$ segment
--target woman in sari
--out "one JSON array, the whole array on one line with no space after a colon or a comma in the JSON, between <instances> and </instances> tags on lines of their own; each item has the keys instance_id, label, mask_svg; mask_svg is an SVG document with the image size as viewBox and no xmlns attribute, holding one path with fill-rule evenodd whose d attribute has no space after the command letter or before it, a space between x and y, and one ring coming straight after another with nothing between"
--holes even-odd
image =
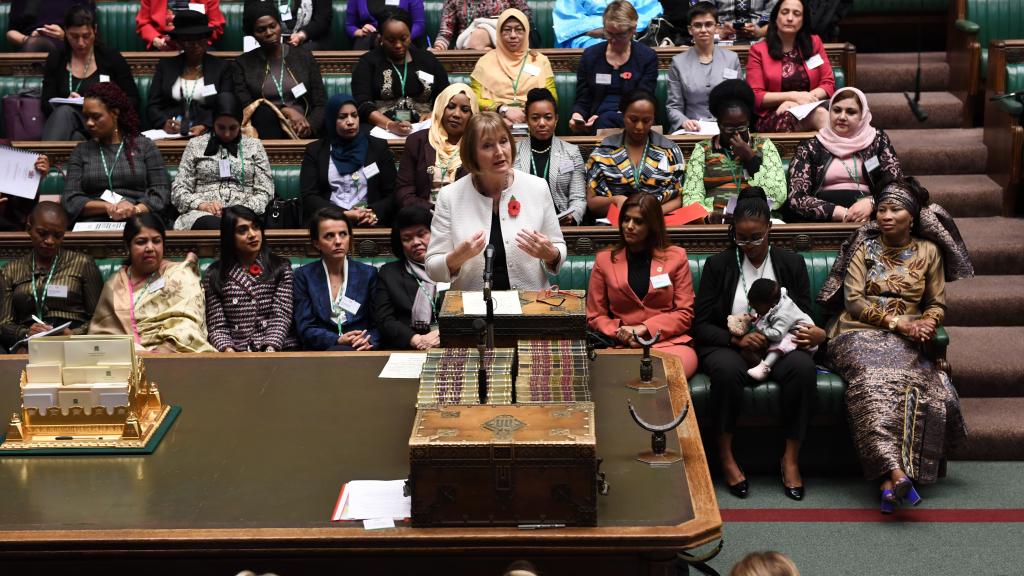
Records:
<instances>
[{"instance_id":1,"label":"woman in sari","mask_svg":"<svg viewBox=\"0 0 1024 576\"><path fill-rule=\"evenodd\" d=\"M135 215L126 221L123 237L129 256L127 263L104 285L89 328L89 334L110 335L133 335L138 350L154 352L212 352L216 351L207 341L204 294L200 281L197 257L191 252L183 263L164 260L165 226L158 216L148 212Z\"/></svg>"},{"instance_id":2,"label":"woman in sari","mask_svg":"<svg viewBox=\"0 0 1024 576\"><path fill-rule=\"evenodd\" d=\"M967 436L958 397L948 375L924 356L922 345L931 339L945 316L945 282L973 276L973 266L958 229L947 212L938 205L929 204L928 193L912 177L885 185L879 196L875 220L862 226L844 243L817 300L824 305L842 306L844 310L829 323L828 365L847 381L846 406L854 440L866 478L881 481L881 513L890 514L903 502L916 505L921 499L913 485L936 482L940 462L949 446Z\"/></svg>"}]
</instances>

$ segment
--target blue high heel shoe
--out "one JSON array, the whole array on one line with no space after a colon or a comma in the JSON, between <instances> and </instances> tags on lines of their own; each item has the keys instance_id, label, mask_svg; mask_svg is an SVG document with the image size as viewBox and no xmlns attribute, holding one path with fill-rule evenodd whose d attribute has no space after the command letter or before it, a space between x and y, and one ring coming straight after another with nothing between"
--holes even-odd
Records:
<instances>
[{"instance_id":1,"label":"blue high heel shoe","mask_svg":"<svg viewBox=\"0 0 1024 576\"><path fill-rule=\"evenodd\" d=\"M887 515L893 514L896 509L899 505L899 501L896 496L893 490L888 489L883 491L882 490L880 509L881 513Z\"/></svg>"},{"instance_id":2,"label":"blue high heel shoe","mask_svg":"<svg viewBox=\"0 0 1024 576\"><path fill-rule=\"evenodd\" d=\"M909 504L916 507L922 500L909 477L904 477L894 483L893 491L895 496L900 502Z\"/></svg>"}]
</instances>

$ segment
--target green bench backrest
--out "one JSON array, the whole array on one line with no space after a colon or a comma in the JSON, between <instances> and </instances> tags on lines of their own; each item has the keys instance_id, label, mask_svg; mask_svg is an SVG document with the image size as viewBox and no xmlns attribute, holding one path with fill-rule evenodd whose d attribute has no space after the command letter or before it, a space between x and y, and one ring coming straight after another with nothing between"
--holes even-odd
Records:
<instances>
[{"instance_id":1,"label":"green bench backrest","mask_svg":"<svg viewBox=\"0 0 1024 576\"><path fill-rule=\"evenodd\" d=\"M948 0L857 0L853 3L852 12L860 14L884 12L890 13L895 12L941 12L947 10Z\"/></svg>"},{"instance_id":2,"label":"green bench backrest","mask_svg":"<svg viewBox=\"0 0 1024 576\"><path fill-rule=\"evenodd\" d=\"M0 29L3 33L0 37L0 52L5 52L10 51L11 48L6 39L6 31L8 30L10 23L10 14L11 4L8 2L3 2L0 6Z\"/></svg>"},{"instance_id":3,"label":"green bench backrest","mask_svg":"<svg viewBox=\"0 0 1024 576\"><path fill-rule=\"evenodd\" d=\"M142 51L146 49L145 44L136 32L135 19L140 7L140 3L136 1L130 2L98 2L96 11L97 23L100 37L104 43L122 52L131 51Z\"/></svg>"},{"instance_id":4,"label":"green bench backrest","mask_svg":"<svg viewBox=\"0 0 1024 576\"><path fill-rule=\"evenodd\" d=\"M1006 92L1009 93L1024 90L1024 63L1008 63L1006 69Z\"/></svg>"},{"instance_id":5,"label":"green bench backrest","mask_svg":"<svg viewBox=\"0 0 1024 576\"><path fill-rule=\"evenodd\" d=\"M1020 38L1024 37L1024 9L1019 0L967 0L966 7L966 19L978 24L980 28L977 35L977 39L981 47L981 56L980 71L983 78L987 75L988 63L988 45L991 40L998 40Z\"/></svg>"}]
</instances>

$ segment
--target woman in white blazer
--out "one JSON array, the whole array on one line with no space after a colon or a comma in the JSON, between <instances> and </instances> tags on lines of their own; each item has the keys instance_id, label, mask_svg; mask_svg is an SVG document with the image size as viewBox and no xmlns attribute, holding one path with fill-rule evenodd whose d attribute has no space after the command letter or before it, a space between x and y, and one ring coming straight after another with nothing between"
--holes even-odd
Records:
<instances>
[{"instance_id":1,"label":"woman in white blazer","mask_svg":"<svg viewBox=\"0 0 1024 576\"><path fill-rule=\"evenodd\" d=\"M544 180L514 168L514 142L511 132L498 114L486 112L472 116L460 145L460 155L464 166L470 174L441 189L437 199L426 260L427 273L435 282L450 282L455 290L479 290L483 287L484 249L489 244L494 246L492 289L541 290L550 287L549 277L557 274L566 257L566 246L556 216L547 184Z\"/></svg>"}]
</instances>

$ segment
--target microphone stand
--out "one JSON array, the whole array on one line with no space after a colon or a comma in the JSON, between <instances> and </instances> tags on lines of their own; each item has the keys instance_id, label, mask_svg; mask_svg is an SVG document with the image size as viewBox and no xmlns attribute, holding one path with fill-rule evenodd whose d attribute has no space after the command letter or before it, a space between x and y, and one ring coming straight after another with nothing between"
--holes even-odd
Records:
<instances>
[{"instance_id":1,"label":"microphone stand","mask_svg":"<svg viewBox=\"0 0 1024 576\"><path fill-rule=\"evenodd\" d=\"M929 117L927 112L920 106L921 86L921 76L922 72L921 63L921 52L923 48L923 37L922 35L923 27L918 26L917 50L917 63L914 94L913 98L909 93L903 93L915 118L920 122L925 122ZM922 13L924 10L924 2L922 0L921 5Z\"/></svg>"},{"instance_id":2,"label":"microphone stand","mask_svg":"<svg viewBox=\"0 0 1024 576\"><path fill-rule=\"evenodd\" d=\"M480 404L487 404L488 388L485 360L486 356L486 323L482 320L478 318L473 323L474 329L478 331L480 337L479 338L477 347L479 356L478 373L478 396Z\"/></svg>"},{"instance_id":3,"label":"microphone stand","mask_svg":"<svg viewBox=\"0 0 1024 576\"><path fill-rule=\"evenodd\" d=\"M493 273L492 268L494 248L490 243L485 249L485 264L483 276L484 287L483 288L483 298L485 302L486 310L486 344L487 349L494 349L494 305L492 295L492 281Z\"/></svg>"}]
</instances>

